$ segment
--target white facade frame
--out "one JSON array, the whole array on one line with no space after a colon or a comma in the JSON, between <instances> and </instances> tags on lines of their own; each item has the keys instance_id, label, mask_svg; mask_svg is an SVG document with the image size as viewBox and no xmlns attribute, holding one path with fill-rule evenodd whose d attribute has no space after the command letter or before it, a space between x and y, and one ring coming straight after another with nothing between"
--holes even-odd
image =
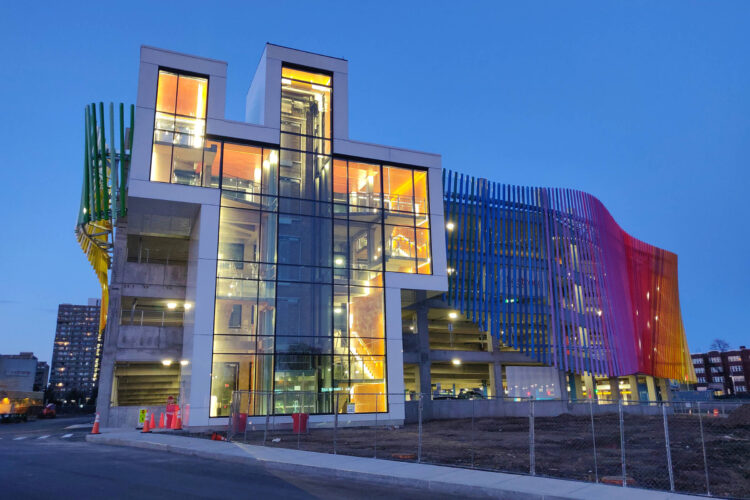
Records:
<instances>
[{"instance_id":1,"label":"white facade frame","mask_svg":"<svg viewBox=\"0 0 750 500\"><path fill-rule=\"evenodd\" d=\"M158 74L160 68L206 75L209 79L207 109L206 134L279 146L281 106L281 66L285 63L326 71L333 75L333 154L420 167L428 169L432 275L422 275L385 272L385 290L387 389L389 393L389 412L377 414L379 421L403 422L404 416L403 352L401 314L401 289L447 291L448 285L443 212L441 159L439 155L349 140L348 132L348 61L267 44L246 97L246 122L229 121L224 117L227 63L144 46L141 53L132 160L129 176L129 205L132 209L154 200L194 205L196 214L191 235L185 300L194 306L185 314L182 358L188 362L181 369L183 400L190 405L189 427L226 424L227 418L209 418L220 194L220 189L153 182L149 181ZM354 414L345 416L349 423L364 423L373 420L372 414ZM333 415L310 415L311 423L332 421Z\"/></svg>"}]
</instances>

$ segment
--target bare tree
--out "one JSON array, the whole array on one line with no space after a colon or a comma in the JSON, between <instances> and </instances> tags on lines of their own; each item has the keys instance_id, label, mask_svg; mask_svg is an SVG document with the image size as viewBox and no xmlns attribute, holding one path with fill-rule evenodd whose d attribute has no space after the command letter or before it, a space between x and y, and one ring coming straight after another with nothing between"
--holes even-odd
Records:
<instances>
[{"instance_id":1,"label":"bare tree","mask_svg":"<svg viewBox=\"0 0 750 500\"><path fill-rule=\"evenodd\" d=\"M724 340L719 338L715 338L717 339L714 339L710 346L710 350L714 351L725 352L730 349L730 345Z\"/></svg>"}]
</instances>

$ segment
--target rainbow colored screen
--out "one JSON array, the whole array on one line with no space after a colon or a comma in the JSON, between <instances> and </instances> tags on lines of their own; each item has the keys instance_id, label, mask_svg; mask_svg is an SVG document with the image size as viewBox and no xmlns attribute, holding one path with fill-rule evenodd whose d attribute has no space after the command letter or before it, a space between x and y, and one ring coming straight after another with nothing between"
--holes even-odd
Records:
<instances>
[{"instance_id":1,"label":"rainbow colored screen","mask_svg":"<svg viewBox=\"0 0 750 500\"><path fill-rule=\"evenodd\" d=\"M571 372L607 376L642 374L682 381L694 381L695 377L686 341L680 309L676 255L636 239L623 231L600 201L589 194L574 190L509 186L445 170L443 177L449 283L448 300L451 305L503 344L519 350L533 359Z\"/></svg>"}]
</instances>

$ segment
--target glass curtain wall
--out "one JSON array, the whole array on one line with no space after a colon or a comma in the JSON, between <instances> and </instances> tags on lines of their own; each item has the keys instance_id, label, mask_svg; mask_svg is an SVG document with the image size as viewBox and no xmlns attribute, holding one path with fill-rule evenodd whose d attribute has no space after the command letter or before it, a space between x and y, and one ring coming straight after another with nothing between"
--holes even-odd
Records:
<instances>
[{"instance_id":1,"label":"glass curtain wall","mask_svg":"<svg viewBox=\"0 0 750 500\"><path fill-rule=\"evenodd\" d=\"M217 150L204 143L208 81L205 77L182 74L160 69L158 78L156 107L150 179L151 181L215 187L210 167Z\"/></svg>"},{"instance_id":2,"label":"glass curtain wall","mask_svg":"<svg viewBox=\"0 0 750 500\"><path fill-rule=\"evenodd\" d=\"M250 415L265 415L269 401L274 413L387 412L385 326L383 275L385 271L431 273L426 171L331 157L331 76L286 67L282 68L281 141L279 150L208 139L205 149L215 152L206 168L222 191L219 233L211 406L211 416L228 416L232 391L273 392L273 399L254 394L240 402Z\"/></svg>"}]
</instances>

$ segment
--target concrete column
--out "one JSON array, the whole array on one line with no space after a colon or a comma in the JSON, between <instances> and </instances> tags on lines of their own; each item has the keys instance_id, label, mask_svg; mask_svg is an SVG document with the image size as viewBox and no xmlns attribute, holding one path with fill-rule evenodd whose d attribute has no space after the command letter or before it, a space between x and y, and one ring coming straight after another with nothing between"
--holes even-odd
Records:
<instances>
[{"instance_id":1,"label":"concrete column","mask_svg":"<svg viewBox=\"0 0 750 500\"><path fill-rule=\"evenodd\" d=\"M219 210L219 205L201 205L192 229L189 247L189 258L187 274L186 301L194 306L184 315L182 358L188 361L187 365L181 367L180 404L190 403L189 426L206 426L209 422L215 296Z\"/></svg>"},{"instance_id":2,"label":"concrete column","mask_svg":"<svg viewBox=\"0 0 750 500\"><path fill-rule=\"evenodd\" d=\"M627 376L630 386L631 396L631 400L637 403L640 399L638 388L637 377L633 375Z\"/></svg>"},{"instance_id":3,"label":"concrete column","mask_svg":"<svg viewBox=\"0 0 750 500\"><path fill-rule=\"evenodd\" d=\"M646 376L646 380L648 395L648 399L650 402L657 401L657 400L654 377L650 376Z\"/></svg>"},{"instance_id":4,"label":"concrete column","mask_svg":"<svg viewBox=\"0 0 750 500\"><path fill-rule=\"evenodd\" d=\"M560 392L559 396L562 401L568 402L574 397L574 393L570 392L570 385L568 379L568 374L563 370L559 370L558 372L559 380L559 384L558 382Z\"/></svg>"},{"instance_id":5,"label":"concrete column","mask_svg":"<svg viewBox=\"0 0 750 500\"><path fill-rule=\"evenodd\" d=\"M661 400L666 402L671 400L671 396L669 384L669 379L659 378L658 381L661 394Z\"/></svg>"},{"instance_id":6,"label":"concrete column","mask_svg":"<svg viewBox=\"0 0 750 500\"><path fill-rule=\"evenodd\" d=\"M423 411L425 415L431 415L431 365L429 341L429 331L428 308L424 302L427 294L423 291L417 291L417 300L421 302L417 309L417 328L419 347L419 363L418 367L419 373L419 392L424 396L423 407Z\"/></svg>"},{"instance_id":7,"label":"concrete column","mask_svg":"<svg viewBox=\"0 0 750 500\"><path fill-rule=\"evenodd\" d=\"M588 373L580 377L585 385L586 389L586 399L596 399L595 388L595 381L590 373Z\"/></svg>"},{"instance_id":8,"label":"concrete column","mask_svg":"<svg viewBox=\"0 0 750 500\"><path fill-rule=\"evenodd\" d=\"M571 373L569 377L570 378L571 392L571 397L573 401L584 401L583 390L583 385L582 376L579 374Z\"/></svg>"},{"instance_id":9,"label":"concrete column","mask_svg":"<svg viewBox=\"0 0 750 500\"><path fill-rule=\"evenodd\" d=\"M619 389L619 377L609 377L610 390L610 394L609 398L613 401L620 401L621 397Z\"/></svg>"},{"instance_id":10,"label":"concrete column","mask_svg":"<svg viewBox=\"0 0 750 500\"><path fill-rule=\"evenodd\" d=\"M120 219L117 223L115 235L111 276L109 291L109 302L107 314L107 322L104 334L98 383L97 410L100 414L101 426L106 427L110 426L109 416L110 412L110 406L113 400L114 370L116 359L121 311L121 281L123 277L127 256L127 220Z\"/></svg>"},{"instance_id":11,"label":"concrete column","mask_svg":"<svg viewBox=\"0 0 750 500\"><path fill-rule=\"evenodd\" d=\"M386 286L385 291L386 335L387 363L387 387L389 406L388 418L398 421L403 420L405 415L404 396L404 365L401 308L401 293L398 288Z\"/></svg>"},{"instance_id":12,"label":"concrete column","mask_svg":"<svg viewBox=\"0 0 750 500\"><path fill-rule=\"evenodd\" d=\"M491 364L490 369L490 375L492 388L493 392L492 396L501 400L505 395L503 384L502 369L502 362L496 361Z\"/></svg>"}]
</instances>

